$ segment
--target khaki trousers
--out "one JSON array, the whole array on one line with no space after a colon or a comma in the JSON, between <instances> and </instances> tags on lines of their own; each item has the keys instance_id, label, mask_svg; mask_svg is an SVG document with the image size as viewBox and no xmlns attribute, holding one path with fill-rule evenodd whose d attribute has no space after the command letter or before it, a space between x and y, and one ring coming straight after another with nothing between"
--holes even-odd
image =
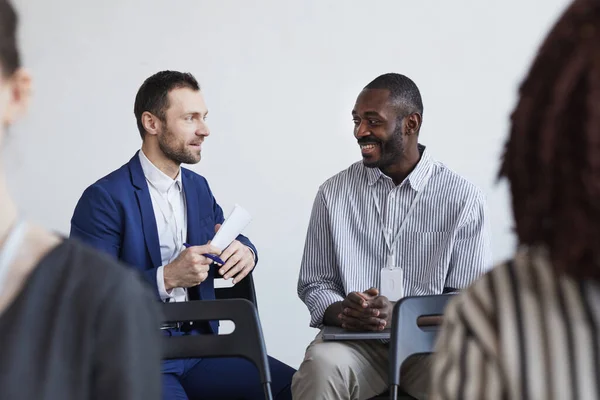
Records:
<instances>
[{"instance_id":1,"label":"khaki trousers","mask_svg":"<svg viewBox=\"0 0 600 400\"><path fill-rule=\"evenodd\" d=\"M388 388L389 349L388 345L376 340L354 341L323 341L321 331L307 348L304 360L293 377L292 384L293 400L365 400L385 392ZM401 386L404 391L420 400L425 400L428 389L431 360L429 356L417 356L405 361L401 371Z\"/></svg>"}]
</instances>

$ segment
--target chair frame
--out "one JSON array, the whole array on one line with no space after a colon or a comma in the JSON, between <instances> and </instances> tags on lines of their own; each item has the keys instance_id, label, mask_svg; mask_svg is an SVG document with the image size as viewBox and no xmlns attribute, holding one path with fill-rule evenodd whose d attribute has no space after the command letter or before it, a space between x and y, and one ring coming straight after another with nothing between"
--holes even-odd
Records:
<instances>
[{"instance_id":1,"label":"chair frame","mask_svg":"<svg viewBox=\"0 0 600 400\"><path fill-rule=\"evenodd\" d=\"M243 298L248 300L258 307L254 280L253 277L253 271L251 271L245 278L231 287L221 287L219 288L215 287L215 293L216 299L228 299ZM214 275L214 280L224 280L222 276L218 272L218 266L214 266L211 268L215 268Z\"/></svg>"},{"instance_id":2,"label":"chair frame","mask_svg":"<svg viewBox=\"0 0 600 400\"><path fill-rule=\"evenodd\" d=\"M442 316L448 301L456 294L450 293L448 294L421 296L411 296L400 299L394 306L393 311L391 340L389 353L390 365L389 373L390 399L397 400L400 383L400 372L402 364L411 356L432 353L439 329L422 329L418 323L419 317Z\"/></svg>"},{"instance_id":3,"label":"chair frame","mask_svg":"<svg viewBox=\"0 0 600 400\"><path fill-rule=\"evenodd\" d=\"M226 299L224 300L198 300L185 302L163 303L163 322L167 324L181 322L219 320L230 320L234 322L236 328L232 333L224 335L206 334L175 336L164 336L163 341L163 359L194 358L243 357L255 364L258 369L266 400L272 400L271 377L263 334L256 306L247 299Z\"/></svg>"}]
</instances>

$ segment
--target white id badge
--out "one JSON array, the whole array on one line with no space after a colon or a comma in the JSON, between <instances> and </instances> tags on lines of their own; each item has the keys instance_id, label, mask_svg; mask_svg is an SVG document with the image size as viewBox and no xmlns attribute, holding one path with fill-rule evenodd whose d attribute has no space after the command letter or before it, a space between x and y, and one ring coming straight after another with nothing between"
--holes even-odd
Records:
<instances>
[{"instance_id":1,"label":"white id badge","mask_svg":"<svg viewBox=\"0 0 600 400\"><path fill-rule=\"evenodd\" d=\"M390 301L394 302L399 300L404 296L403 277L403 272L402 268L383 268L381 271L381 295L387 297Z\"/></svg>"}]
</instances>

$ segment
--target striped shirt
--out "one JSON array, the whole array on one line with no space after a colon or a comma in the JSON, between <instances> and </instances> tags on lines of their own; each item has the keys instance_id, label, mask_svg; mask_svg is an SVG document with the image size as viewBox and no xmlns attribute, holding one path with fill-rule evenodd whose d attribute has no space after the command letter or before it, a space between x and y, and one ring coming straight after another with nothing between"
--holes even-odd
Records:
<instances>
[{"instance_id":1,"label":"striped shirt","mask_svg":"<svg viewBox=\"0 0 600 400\"><path fill-rule=\"evenodd\" d=\"M443 326L437 341L432 374L432 392L429 398L434 400L447 399L475 400L486 399L544 399L553 400L600 399L600 284L578 282L566 276L558 277L553 271L544 251L520 249L514 261L497 267L452 301L446 309Z\"/></svg>"},{"instance_id":2,"label":"striped shirt","mask_svg":"<svg viewBox=\"0 0 600 400\"><path fill-rule=\"evenodd\" d=\"M310 310L312 327L321 327L325 311L332 303L343 300L351 291L364 291L371 287L380 288L380 271L390 262L403 270L404 296L438 294L446 287L459 289L467 286L486 271L491 263L484 197L480 190L439 162L433 160L424 146L420 146L421 159L413 170L401 184L397 185L377 168L368 168L358 162L329 179L319 189L312 210L298 282L298 295ZM397 237L391 254L386 244L384 230L389 238ZM419 192L418 200L405 223L405 217Z\"/></svg>"}]
</instances>

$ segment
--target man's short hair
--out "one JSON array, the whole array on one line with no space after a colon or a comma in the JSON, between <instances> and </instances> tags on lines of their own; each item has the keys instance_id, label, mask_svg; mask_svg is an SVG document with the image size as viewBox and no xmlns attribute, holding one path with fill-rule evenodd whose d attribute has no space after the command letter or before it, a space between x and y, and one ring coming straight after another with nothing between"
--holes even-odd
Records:
<instances>
[{"instance_id":1,"label":"man's short hair","mask_svg":"<svg viewBox=\"0 0 600 400\"><path fill-rule=\"evenodd\" d=\"M395 73L387 73L377 77L366 86L365 89L382 89L389 90L390 94L390 98L401 106L403 114L399 117L403 117L409 114L417 112L421 115L423 114L423 105L420 92L416 84L409 78L401 74Z\"/></svg>"},{"instance_id":2,"label":"man's short hair","mask_svg":"<svg viewBox=\"0 0 600 400\"><path fill-rule=\"evenodd\" d=\"M134 112L141 137L144 139L146 131L142 123L142 113L149 112L154 115L162 121L166 121L166 112L169 107L169 102L168 95L171 90L182 88L189 88L196 91L200 91L200 87L193 74L167 70L156 73L145 80L138 91L135 99Z\"/></svg>"}]
</instances>

